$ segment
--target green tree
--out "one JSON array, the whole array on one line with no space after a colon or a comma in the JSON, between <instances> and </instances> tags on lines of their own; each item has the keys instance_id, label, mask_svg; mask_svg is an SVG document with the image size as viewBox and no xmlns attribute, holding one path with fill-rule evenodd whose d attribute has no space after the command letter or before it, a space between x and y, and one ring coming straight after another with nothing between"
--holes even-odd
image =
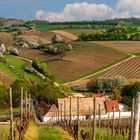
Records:
<instances>
[{"instance_id":1,"label":"green tree","mask_svg":"<svg viewBox=\"0 0 140 140\"><path fill-rule=\"evenodd\" d=\"M124 104L129 105L127 106L132 106L132 100L134 97L135 99L138 91L139 93L140 89L140 83L136 82L133 84L127 85L122 88L122 95Z\"/></svg>"}]
</instances>

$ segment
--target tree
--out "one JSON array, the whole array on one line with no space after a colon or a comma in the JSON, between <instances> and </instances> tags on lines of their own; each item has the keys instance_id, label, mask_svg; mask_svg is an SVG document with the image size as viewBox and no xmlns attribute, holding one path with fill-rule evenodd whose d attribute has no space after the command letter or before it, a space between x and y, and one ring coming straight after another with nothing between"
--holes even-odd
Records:
<instances>
[{"instance_id":1,"label":"tree","mask_svg":"<svg viewBox=\"0 0 140 140\"><path fill-rule=\"evenodd\" d=\"M116 100L121 101L122 100L121 91L119 88L113 88L112 91L113 99Z\"/></svg>"},{"instance_id":2,"label":"tree","mask_svg":"<svg viewBox=\"0 0 140 140\"><path fill-rule=\"evenodd\" d=\"M137 94L138 91L139 93L140 89L140 83L136 82L134 84L130 84L123 87L122 90L122 95L124 104L129 105L127 106L132 106L132 99L135 98L136 98Z\"/></svg>"},{"instance_id":3,"label":"tree","mask_svg":"<svg viewBox=\"0 0 140 140\"><path fill-rule=\"evenodd\" d=\"M2 43L0 46L0 51L2 54L6 52L6 49L4 44Z\"/></svg>"},{"instance_id":4,"label":"tree","mask_svg":"<svg viewBox=\"0 0 140 140\"><path fill-rule=\"evenodd\" d=\"M8 107L9 103L9 85L8 84L0 83L0 109L4 109L4 108Z\"/></svg>"}]
</instances>

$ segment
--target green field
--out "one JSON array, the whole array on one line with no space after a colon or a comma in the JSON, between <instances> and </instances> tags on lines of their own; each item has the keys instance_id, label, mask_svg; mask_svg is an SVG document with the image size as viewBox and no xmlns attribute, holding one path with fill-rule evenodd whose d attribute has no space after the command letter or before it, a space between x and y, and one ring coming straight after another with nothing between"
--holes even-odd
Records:
<instances>
[{"instance_id":1,"label":"green field","mask_svg":"<svg viewBox=\"0 0 140 140\"><path fill-rule=\"evenodd\" d=\"M128 140L129 138L129 132L126 133L125 131L124 136L122 135L121 134L112 136L112 132L111 129L102 129L104 128L98 129L97 127L96 132L96 140ZM90 128L80 128L84 130L84 132L88 132L91 139L92 135L92 129ZM82 140L80 133L79 134L80 140Z\"/></svg>"},{"instance_id":2,"label":"green field","mask_svg":"<svg viewBox=\"0 0 140 140\"><path fill-rule=\"evenodd\" d=\"M29 73L24 70L25 68L28 64L28 62L21 59L15 56L11 55L4 55L5 60L10 64L15 67L17 71L23 74L25 78L34 80L38 81L42 80L39 76L35 74ZM11 70L13 69L11 69L3 63L1 61L0 64L0 69L2 69L5 73L6 74L7 72L10 77L8 78L14 80L19 78L19 76L15 73Z\"/></svg>"},{"instance_id":3,"label":"green field","mask_svg":"<svg viewBox=\"0 0 140 140\"><path fill-rule=\"evenodd\" d=\"M72 140L68 134L68 133L63 130L63 129L56 127L49 127L44 125L40 126L38 126L31 122L24 136L24 140L67 140L65 139L70 140Z\"/></svg>"}]
</instances>

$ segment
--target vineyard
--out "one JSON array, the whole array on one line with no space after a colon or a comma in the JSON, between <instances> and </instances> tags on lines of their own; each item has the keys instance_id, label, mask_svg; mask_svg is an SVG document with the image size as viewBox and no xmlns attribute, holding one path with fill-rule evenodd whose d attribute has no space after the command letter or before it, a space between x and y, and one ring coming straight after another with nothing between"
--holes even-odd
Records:
<instances>
[{"instance_id":1,"label":"vineyard","mask_svg":"<svg viewBox=\"0 0 140 140\"><path fill-rule=\"evenodd\" d=\"M114 76L119 75L126 78L127 79L135 79L133 80L137 79L140 79L140 57L135 57L133 58L128 60L118 65L117 65L114 67L98 75L99 76L101 76L105 78L113 77Z\"/></svg>"}]
</instances>

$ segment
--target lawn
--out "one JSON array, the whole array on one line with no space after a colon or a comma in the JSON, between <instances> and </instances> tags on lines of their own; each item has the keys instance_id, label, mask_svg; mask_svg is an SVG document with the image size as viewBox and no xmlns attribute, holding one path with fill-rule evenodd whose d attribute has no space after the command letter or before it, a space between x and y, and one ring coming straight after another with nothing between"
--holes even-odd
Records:
<instances>
[{"instance_id":1,"label":"lawn","mask_svg":"<svg viewBox=\"0 0 140 140\"><path fill-rule=\"evenodd\" d=\"M16 57L17 56L9 55L4 55L4 57L8 63L15 67L17 71L23 74L24 74L24 76L25 78L34 80L38 81L42 80L39 76L35 74L29 73L24 70L27 65L28 65L28 62ZM0 68L5 74L6 75L8 74L9 76L7 80L7 82L12 81L19 78L19 76L14 73L9 67L4 64L5 63L0 62Z\"/></svg>"}]
</instances>

